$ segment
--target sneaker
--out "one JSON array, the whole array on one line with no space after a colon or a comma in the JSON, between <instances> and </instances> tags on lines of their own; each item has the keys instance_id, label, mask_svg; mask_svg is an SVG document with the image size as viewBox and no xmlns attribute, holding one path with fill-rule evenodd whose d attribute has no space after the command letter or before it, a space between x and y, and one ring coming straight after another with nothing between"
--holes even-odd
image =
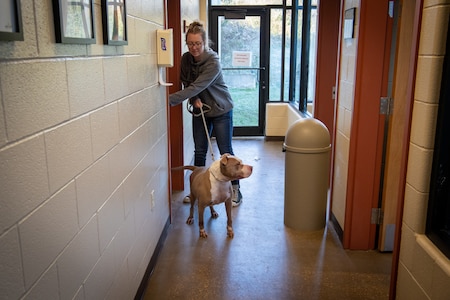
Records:
<instances>
[{"instance_id":1,"label":"sneaker","mask_svg":"<svg viewBox=\"0 0 450 300\"><path fill-rule=\"evenodd\" d=\"M242 202L242 195L239 188L239 185L233 185L232 188L232 206L234 207L239 206Z\"/></svg>"},{"instance_id":2,"label":"sneaker","mask_svg":"<svg viewBox=\"0 0 450 300\"><path fill-rule=\"evenodd\" d=\"M183 203L190 203L191 202L190 199L190 195L188 195L183 198Z\"/></svg>"}]
</instances>

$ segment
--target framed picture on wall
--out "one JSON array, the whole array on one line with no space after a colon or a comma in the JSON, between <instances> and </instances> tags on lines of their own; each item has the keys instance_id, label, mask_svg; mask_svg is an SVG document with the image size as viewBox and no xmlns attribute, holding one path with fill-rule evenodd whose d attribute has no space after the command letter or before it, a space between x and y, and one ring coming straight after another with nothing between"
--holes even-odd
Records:
<instances>
[{"instance_id":1,"label":"framed picture on wall","mask_svg":"<svg viewBox=\"0 0 450 300\"><path fill-rule=\"evenodd\" d=\"M9 41L24 41L23 34L20 0L2 0L0 3L0 40Z\"/></svg>"},{"instance_id":2,"label":"framed picture on wall","mask_svg":"<svg viewBox=\"0 0 450 300\"><path fill-rule=\"evenodd\" d=\"M96 42L94 20L94 0L53 0L53 7L55 27L56 42L60 43L81 44L93 44Z\"/></svg>"},{"instance_id":3,"label":"framed picture on wall","mask_svg":"<svg viewBox=\"0 0 450 300\"><path fill-rule=\"evenodd\" d=\"M103 30L103 36L104 44L113 45L127 45L128 43L127 37L126 14L126 4L125 0L102 0L102 8Z\"/></svg>"}]
</instances>

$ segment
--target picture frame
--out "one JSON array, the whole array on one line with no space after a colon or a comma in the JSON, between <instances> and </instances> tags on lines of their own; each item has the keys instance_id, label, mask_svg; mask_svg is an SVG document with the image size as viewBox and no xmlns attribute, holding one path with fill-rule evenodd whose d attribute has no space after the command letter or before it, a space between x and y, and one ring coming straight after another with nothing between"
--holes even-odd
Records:
<instances>
[{"instance_id":1,"label":"picture frame","mask_svg":"<svg viewBox=\"0 0 450 300\"><path fill-rule=\"evenodd\" d=\"M127 45L128 43L126 15L126 0L102 0L102 9L103 31L103 38L104 44L111 45Z\"/></svg>"},{"instance_id":2,"label":"picture frame","mask_svg":"<svg viewBox=\"0 0 450 300\"><path fill-rule=\"evenodd\" d=\"M55 35L57 43L78 44L96 44L94 14L94 0L53 0L53 7L55 27Z\"/></svg>"},{"instance_id":3,"label":"picture frame","mask_svg":"<svg viewBox=\"0 0 450 300\"><path fill-rule=\"evenodd\" d=\"M21 5L20 0L8 0L4 1L0 1L0 40L5 41L23 41L24 39L22 22L21 9Z\"/></svg>"}]
</instances>

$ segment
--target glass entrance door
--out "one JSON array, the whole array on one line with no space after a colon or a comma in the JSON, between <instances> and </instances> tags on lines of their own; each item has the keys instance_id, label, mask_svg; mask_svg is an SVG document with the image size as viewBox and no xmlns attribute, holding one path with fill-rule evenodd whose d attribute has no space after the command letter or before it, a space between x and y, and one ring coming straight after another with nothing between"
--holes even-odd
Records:
<instances>
[{"instance_id":1,"label":"glass entrance door","mask_svg":"<svg viewBox=\"0 0 450 300\"><path fill-rule=\"evenodd\" d=\"M210 36L213 43L211 47L219 54L225 81L229 88L234 104L233 114L234 136L248 136L263 135L265 113L267 72L266 67L266 54L262 46L266 41L264 29L266 23L266 12L262 9L251 9L239 8L239 10L216 9L211 11L210 28Z\"/></svg>"}]
</instances>

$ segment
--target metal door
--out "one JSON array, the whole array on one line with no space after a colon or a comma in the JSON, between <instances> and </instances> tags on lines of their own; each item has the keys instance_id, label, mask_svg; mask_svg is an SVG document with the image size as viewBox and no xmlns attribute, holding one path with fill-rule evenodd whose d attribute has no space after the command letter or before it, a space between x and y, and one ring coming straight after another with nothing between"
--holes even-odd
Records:
<instances>
[{"instance_id":1,"label":"metal door","mask_svg":"<svg viewBox=\"0 0 450 300\"><path fill-rule=\"evenodd\" d=\"M267 42L269 33L266 10L262 8L247 8L239 7L239 9L215 8L211 9L209 33L212 41L212 47L219 55L225 80L229 88L234 104L233 114L234 136L255 136L264 134L265 112L265 104L267 100L266 86L267 82L267 55L270 47L263 47Z\"/></svg>"}]
</instances>

